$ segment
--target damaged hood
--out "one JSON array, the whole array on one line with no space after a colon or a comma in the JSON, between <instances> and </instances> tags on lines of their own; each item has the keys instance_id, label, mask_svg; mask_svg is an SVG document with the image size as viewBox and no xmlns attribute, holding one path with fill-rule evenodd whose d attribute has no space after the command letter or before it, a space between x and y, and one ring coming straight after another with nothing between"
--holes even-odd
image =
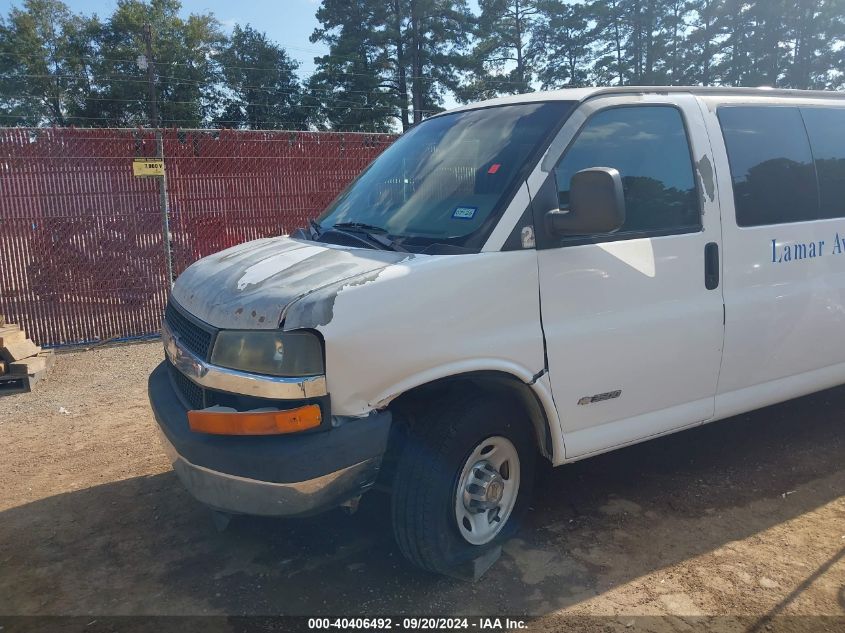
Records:
<instances>
[{"instance_id":1,"label":"damaged hood","mask_svg":"<svg viewBox=\"0 0 845 633\"><path fill-rule=\"evenodd\" d=\"M410 257L407 253L335 246L284 237L257 240L239 245L195 262L179 276L172 290L172 298L190 314L218 328L269 329L278 328L284 310L295 300L329 285L344 282L353 283L357 277L374 273Z\"/></svg>"}]
</instances>

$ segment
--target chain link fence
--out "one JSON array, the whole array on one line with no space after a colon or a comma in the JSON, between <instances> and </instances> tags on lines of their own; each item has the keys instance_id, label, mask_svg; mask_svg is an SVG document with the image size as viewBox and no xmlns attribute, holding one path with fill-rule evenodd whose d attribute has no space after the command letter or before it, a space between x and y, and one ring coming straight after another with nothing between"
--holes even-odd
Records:
<instances>
[{"instance_id":1,"label":"chain link fence","mask_svg":"<svg viewBox=\"0 0 845 633\"><path fill-rule=\"evenodd\" d=\"M390 134L170 129L161 132L166 176L166 199L160 195L160 177L134 176L133 163L138 158L156 157L159 152L155 131L122 129L0 128L0 311L10 321L20 323L39 344L55 346L148 336L157 333L168 289L163 214L167 212L170 230L170 265L175 276L199 258L244 241L288 233L318 214L357 174L396 138Z\"/></svg>"}]
</instances>

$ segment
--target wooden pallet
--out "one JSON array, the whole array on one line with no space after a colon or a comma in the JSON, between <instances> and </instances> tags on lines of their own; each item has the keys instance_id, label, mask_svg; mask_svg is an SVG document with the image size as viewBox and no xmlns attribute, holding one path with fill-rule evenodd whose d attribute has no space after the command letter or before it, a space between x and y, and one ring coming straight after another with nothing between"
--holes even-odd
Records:
<instances>
[{"instance_id":1,"label":"wooden pallet","mask_svg":"<svg viewBox=\"0 0 845 633\"><path fill-rule=\"evenodd\" d=\"M16 324L7 324L3 315L0 315L0 395L7 395L32 391L36 384L45 377L55 363L55 355L53 350L43 350L27 337L25 332Z\"/></svg>"}]
</instances>

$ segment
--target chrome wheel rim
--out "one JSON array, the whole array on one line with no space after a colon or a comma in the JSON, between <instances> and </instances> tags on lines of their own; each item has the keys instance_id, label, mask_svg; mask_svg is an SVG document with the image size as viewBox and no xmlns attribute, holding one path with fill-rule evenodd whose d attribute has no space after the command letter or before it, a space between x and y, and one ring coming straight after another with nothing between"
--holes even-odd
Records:
<instances>
[{"instance_id":1,"label":"chrome wheel rim","mask_svg":"<svg viewBox=\"0 0 845 633\"><path fill-rule=\"evenodd\" d=\"M466 541L474 545L483 545L493 540L500 532L508 520L517 500L520 482L520 464L517 450L511 441L501 436L494 436L481 441L467 457L460 474L455 496L455 515L459 532Z\"/></svg>"}]
</instances>

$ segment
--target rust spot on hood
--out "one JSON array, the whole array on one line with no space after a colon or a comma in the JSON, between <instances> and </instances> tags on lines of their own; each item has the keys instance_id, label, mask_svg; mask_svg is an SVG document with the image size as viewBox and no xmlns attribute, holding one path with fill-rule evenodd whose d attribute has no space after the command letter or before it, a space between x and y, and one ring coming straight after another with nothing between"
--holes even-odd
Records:
<instances>
[{"instance_id":1,"label":"rust spot on hood","mask_svg":"<svg viewBox=\"0 0 845 633\"><path fill-rule=\"evenodd\" d=\"M215 327L268 329L278 327L283 312L292 302L321 288L375 273L410 256L406 253L333 246L283 237L258 240L234 247L195 262L177 279L172 292L174 299L191 314Z\"/></svg>"}]
</instances>

